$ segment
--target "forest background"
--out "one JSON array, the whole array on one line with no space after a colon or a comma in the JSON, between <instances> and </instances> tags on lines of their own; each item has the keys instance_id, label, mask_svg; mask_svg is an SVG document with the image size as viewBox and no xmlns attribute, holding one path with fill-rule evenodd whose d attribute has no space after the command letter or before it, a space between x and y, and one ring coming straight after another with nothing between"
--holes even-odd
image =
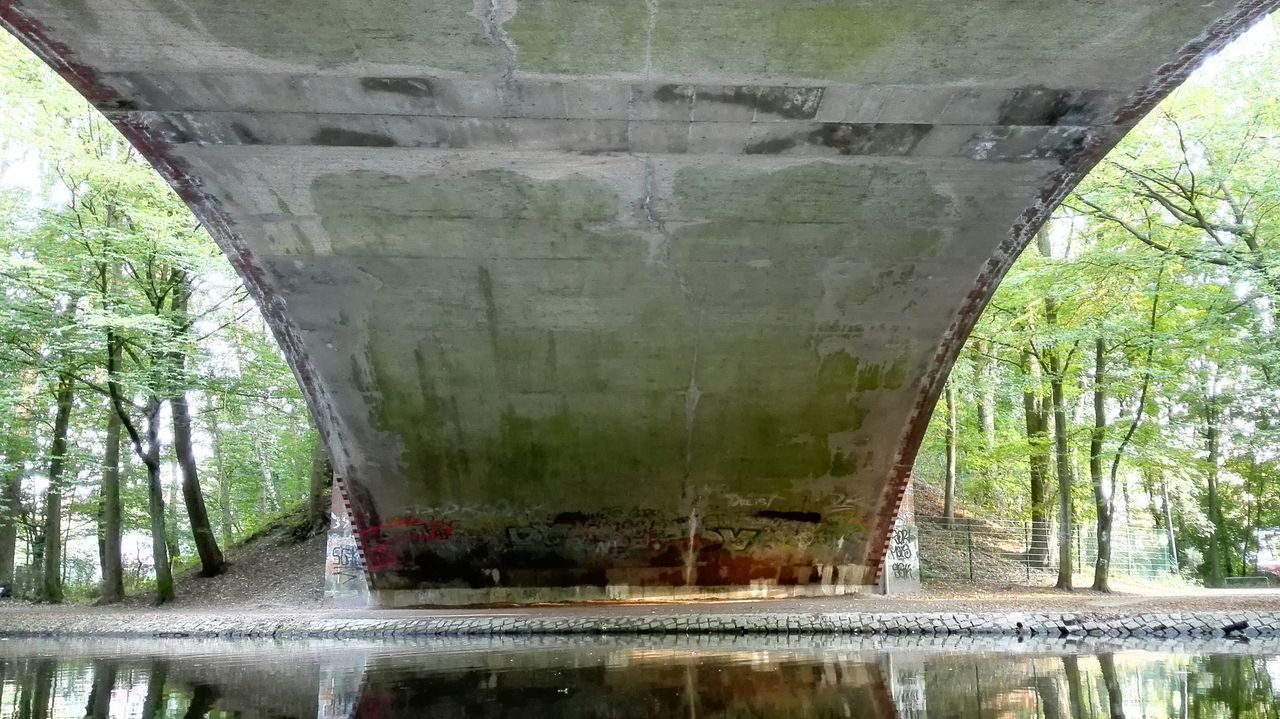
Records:
<instances>
[{"instance_id":1,"label":"forest background","mask_svg":"<svg viewBox=\"0 0 1280 719\"><path fill-rule=\"evenodd\" d=\"M1274 533L1280 526L1280 215L1280 43L1272 16L1211 61L1148 116L1076 189L1019 259L995 294L950 376L916 465L915 479L942 490L945 517L961 506L976 516L1031 521L1030 553L1047 566L1057 560L1059 587L1071 586L1073 570L1094 572L1093 587L1109 589L1109 539L1119 526L1163 531L1172 563L1188 578L1221 587L1228 577L1276 573ZM1098 536L1097 566L1071 567L1070 529L1084 525Z\"/></svg>"},{"instance_id":2,"label":"forest background","mask_svg":"<svg viewBox=\"0 0 1280 719\"><path fill-rule=\"evenodd\" d=\"M54 602L69 598L117 601L127 593L153 592L159 602L173 598L173 572L192 566L208 577L224 571L223 549L260 529L279 514L303 505L317 529L328 520L327 464L299 388L259 312L222 253L171 189L106 120L16 40L0 32L0 231L0 584L23 596Z\"/></svg>"}]
</instances>

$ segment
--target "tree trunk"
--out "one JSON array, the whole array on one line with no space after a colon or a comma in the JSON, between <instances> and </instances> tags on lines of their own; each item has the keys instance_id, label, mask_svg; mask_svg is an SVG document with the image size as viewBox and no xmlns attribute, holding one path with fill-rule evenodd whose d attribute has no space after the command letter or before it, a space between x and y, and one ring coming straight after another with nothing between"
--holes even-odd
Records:
<instances>
[{"instance_id":1,"label":"tree trunk","mask_svg":"<svg viewBox=\"0 0 1280 719\"><path fill-rule=\"evenodd\" d=\"M179 560L182 556L178 529L178 513L177 506L178 496L178 485L171 482L168 486L168 495L165 505L165 537L167 549L171 562ZM171 466L171 476L175 477L180 473L176 466Z\"/></svg>"},{"instance_id":2,"label":"tree trunk","mask_svg":"<svg viewBox=\"0 0 1280 719\"><path fill-rule=\"evenodd\" d=\"M1068 687L1068 701L1073 719L1086 719L1086 708L1077 656L1073 654L1067 654L1061 658Z\"/></svg>"},{"instance_id":3,"label":"tree trunk","mask_svg":"<svg viewBox=\"0 0 1280 719\"><path fill-rule=\"evenodd\" d=\"M0 487L0 501L3 505L0 509L0 586L8 588L16 596L15 577L16 553L22 498L22 478L24 461L18 452L10 450L6 458L8 462L14 468L3 479L3 483ZM16 446L17 442L11 439L11 446Z\"/></svg>"},{"instance_id":4,"label":"tree trunk","mask_svg":"<svg viewBox=\"0 0 1280 719\"><path fill-rule=\"evenodd\" d=\"M260 437L255 434L253 440L262 479L259 498L260 510L260 517L265 518L279 511L278 501L276 499L274 474L269 461L269 457L261 441Z\"/></svg>"},{"instance_id":5,"label":"tree trunk","mask_svg":"<svg viewBox=\"0 0 1280 719\"><path fill-rule=\"evenodd\" d=\"M312 460L310 476L309 513L312 532L317 533L325 530L329 526L331 510L330 494L332 482L332 471L330 462L322 440L317 433L312 450Z\"/></svg>"},{"instance_id":6,"label":"tree trunk","mask_svg":"<svg viewBox=\"0 0 1280 719\"><path fill-rule=\"evenodd\" d=\"M1023 403L1026 432L1029 451L1031 535L1030 560L1034 566L1048 566L1050 532L1046 491L1046 484L1049 473L1049 462L1046 437L1047 425L1040 388L1040 375L1037 362L1029 351L1023 351L1021 362L1024 378Z\"/></svg>"},{"instance_id":7,"label":"tree trunk","mask_svg":"<svg viewBox=\"0 0 1280 719\"><path fill-rule=\"evenodd\" d=\"M232 528L233 524L230 487L224 465L221 444L221 435L216 416L208 412L210 430L218 482L219 494L220 532L223 546L230 546L233 540Z\"/></svg>"},{"instance_id":8,"label":"tree trunk","mask_svg":"<svg viewBox=\"0 0 1280 719\"><path fill-rule=\"evenodd\" d=\"M197 551L201 564L201 576L210 577L225 572L225 563L214 534L199 483L197 467L192 446L191 425L188 403L184 392L179 392L169 399L173 417L174 445L182 476L182 491ZM177 358L179 372L185 363L184 358Z\"/></svg>"},{"instance_id":9,"label":"tree trunk","mask_svg":"<svg viewBox=\"0 0 1280 719\"><path fill-rule=\"evenodd\" d=\"M193 696L182 719L203 719L214 709L215 705L221 694L217 687L211 684L198 684L193 687Z\"/></svg>"},{"instance_id":10,"label":"tree trunk","mask_svg":"<svg viewBox=\"0 0 1280 719\"><path fill-rule=\"evenodd\" d=\"M201 576L211 577L225 572L225 562L209 520L207 509L200 486L197 466L192 446L192 436L189 406L184 389L176 389L169 399L172 415L175 452L182 474L182 493L201 566ZM176 318L182 326L187 326L188 304L191 289L183 272L176 283L171 302L171 307ZM169 354L168 361L174 377L186 383L186 355L180 351Z\"/></svg>"},{"instance_id":11,"label":"tree trunk","mask_svg":"<svg viewBox=\"0 0 1280 719\"><path fill-rule=\"evenodd\" d=\"M1054 437L1059 499L1058 544L1059 566L1056 588L1071 590L1073 570L1071 548L1071 536L1073 520L1073 500L1072 495L1073 473L1069 444L1069 429L1063 389L1063 368L1059 350L1055 348L1049 352L1050 395L1054 422ZM1051 297L1046 299L1046 317L1050 328L1056 325L1056 300Z\"/></svg>"},{"instance_id":12,"label":"tree trunk","mask_svg":"<svg viewBox=\"0 0 1280 719\"><path fill-rule=\"evenodd\" d=\"M1034 678L1034 684L1040 706L1040 715L1045 719L1063 719L1065 715L1062 705L1062 698L1059 688L1057 677L1051 674L1037 674Z\"/></svg>"},{"instance_id":13,"label":"tree trunk","mask_svg":"<svg viewBox=\"0 0 1280 719\"><path fill-rule=\"evenodd\" d=\"M121 547L122 531L122 512L120 492L120 449L122 426L118 413L109 411L106 434L101 492L102 500L101 534L102 540L102 566L101 603L113 603L124 599Z\"/></svg>"},{"instance_id":14,"label":"tree trunk","mask_svg":"<svg viewBox=\"0 0 1280 719\"><path fill-rule=\"evenodd\" d=\"M1224 584L1221 552L1222 544L1222 517L1218 493L1219 465L1219 429L1215 394L1211 379L1206 393L1205 410L1206 430L1205 435L1208 460L1207 496L1209 518L1212 525L1212 530L1208 555L1209 570L1208 583L1210 587L1220 587Z\"/></svg>"},{"instance_id":15,"label":"tree trunk","mask_svg":"<svg viewBox=\"0 0 1280 719\"><path fill-rule=\"evenodd\" d=\"M148 506L152 539L153 561L156 578L156 604L172 600L174 596L172 574L165 538L165 522L163 488L160 476L160 447L159 426L161 402L157 396L150 396L144 410L146 425L145 441L132 422L121 391L118 378L121 342L112 329L107 329L107 377L108 389L113 408L129 437L131 446L146 468L148 479Z\"/></svg>"},{"instance_id":16,"label":"tree trunk","mask_svg":"<svg viewBox=\"0 0 1280 719\"><path fill-rule=\"evenodd\" d=\"M1106 370L1105 341L1101 336L1095 340L1095 362L1093 404L1094 414L1094 423L1091 434L1089 468L1093 489L1096 511L1097 554L1092 588L1098 591L1109 592L1109 567L1110 563L1113 502L1113 488L1105 482L1102 455L1107 423L1105 407L1106 395Z\"/></svg>"},{"instance_id":17,"label":"tree trunk","mask_svg":"<svg viewBox=\"0 0 1280 719\"><path fill-rule=\"evenodd\" d=\"M109 719L111 710L111 700L117 677L117 668L115 662L108 660L94 661L92 683L85 711L85 719Z\"/></svg>"},{"instance_id":18,"label":"tree trunk","mask_svg":"<svg viewBox=\"0 0 1280 719\"><path fill-rule=\"evenodd\" d=\"M1111 719L1125 719L1122 686L1116 671L1113 654L1106 653L1097 655L1107 696L1108 706L1108 714Z\"/></svg>"},{"instance_id":19,"label":"tree trunk","mask_svg":"<svg viewBox=\"0 0 1280 719\"><path fill-rule=\"evenodd\" d=\"M1256 477L1253 496L1254 515L1250 524L1250 528L1246 536L1248 541L1252 541L1253 561L1252 567L1241 574L1258 574L1258 555L1261 549L1258 534L1258 528L1262 526L1262 498L1268 497L1267 474L1258 472L1257 462L1258 460L1256 451L1251 454L1251 463L1253 473Z\"/></svg>"},{"instance_id":20,"label":"tree trunk","mask_svg":"<svg viewBox=\"0 0 1280 719\"><path fill-rule=\"evenodd\" d=\"M167 667L160 661L153 661L147 674L146 691L141 715L145 719L158 719L162 716L161 712L164 707L164 697L167 678Z\"/></svg>"},{"instance_id":21,"label":"tree trunk","mask_svg":"<svg viewBox=\"0 0 1280 719\"><path fill-rule=\"evenodd\" d=\"M997 366L990 354L987 341L975 339L974 344L977 387L977 401L976 406L978 421L984 440L984 447L988 453L994 450L996 442L996 411L995 393L996 379L995 375Z\"/></svg>"},{"instance_id":22,"label":"tree trunk","mask_svg":"<svg viewBox=\"0 0 1280 719\"><path fill-rule=\"evenodd\" d=\"M1169 494L1167 479L1162 472L1160 481L1161 487L1161 493L1163 525L1167 538L1168 550L1171 563L1175 573L1180 570L1177 549L1177 544L1171 504Z\"/></svg>"},{"instance_id":23,"label":"tree trunk","mask_svg":"<svg viewBox=\"0 0 1280 719\"><path fill-rule=\"evenodd\" d=\"M63 600L62 571L62 508L61 503L63 471L65 467L67 448L67 436L73 401L74 379L64 373L60 377L55 396L57 405L50 454L44 525L44 548L42 581L39 596L43 601L59 603Z\"/></svg>"},{"instance_id":24,"label":"tree trunk","mask_svg":"<svg viewBox=\"0 0 1280 719\"><path fill-rule=\"evenodd\" d=\"M166 536L165 515L165 504L160 472L161 465L160 458L161 450L159 433L161 401L156 397L151 397L146 408L147 432L147 444L143 460L147 469L149 509L152 538L153 559L156 577L156 604L172 601L174 595L173 581Z\"/></svg>"},{"instance_id":25,"label":"tree trunk","mask_svg":"<svg viewBox=\"0 0 1280 719\"><path fill-rule=\"evenodd\" d=\"M57 667L57 660L49 657L42 657L35 660L35 667L29 716L33 719L48 719L53 698L53 688Z\"/></svg>"},{"instance_id":26,"label":"tree trunk","mask_svg":"<svg viewBox=\"0 0 1280 719\"><path fill-rule=\"evenodd\" d=\"M957 430L956 407L954 383L948 380L944 388L946 408L946 462L944 496L944 516L950 525L954 517L954 501L956 480L957 450L958 434Z\"/></svg>"}]
</instances>

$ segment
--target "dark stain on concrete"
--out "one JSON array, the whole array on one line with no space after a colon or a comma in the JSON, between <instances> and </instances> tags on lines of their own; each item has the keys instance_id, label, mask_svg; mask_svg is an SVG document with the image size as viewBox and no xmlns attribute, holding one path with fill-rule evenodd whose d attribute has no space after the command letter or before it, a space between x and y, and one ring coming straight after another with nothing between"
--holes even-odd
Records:
<instances>
[{"instance_id":1,"label":"dark stain on concrete","mask_svg":"<svg viewBox=\"0 0 1280 719\"><path fill-rule=\"evenodd\" d=\"M813 119L816 115L825 91L824 87L769 87L759 89L755 102L756 112L771 114L790 119L799 119L804 120Z\"/></svg>"},{"instance_id":2,"label":"dark stain on concrete","mask_svg":"<svg viewBox=\"0 0 1280 719\"><path fill-rule=\"evenodd\" d=\"M755 513L755 517L762 519L772 519L817 524L822 522L822 514L815 512L793 511L762 510Z\"/></svg>"},{"instance_id":3,"label":"dark stain on concrete","mask_svg":"<svg viewBox=\"0 0 1280 719\"><path fill-rule=\"evenodd\" d=\"M1094 93L1085 91L1053 89L1042 87L1029 87L1018 90L1001 104L998 125L1021 125L1046 126L1088 124L1093 120L1097 99Z\"/></svg>"},{"instance_id":4,"label":"dark stain on concrete","mask_svg":"<svg viewBox=\"0 0 1280 719\"><path fill-rule=\"evenodd\" d=\"M242 123L236 122L232 122L230 128L238 142L243 145L257 145L264 144L263 140L259 137L252 130Z\"/></svg>"},{"instance_id":5,"label":"dark stain on concrete","mask_svg":"<svg viewBox=\"0 0 1280 719\"><path fill-rule=\"evenodd\" d=\"M554 517L553 524L570 524L579 525L588 523L591 519L585 513L579 512L562 512Z\"/></svg>"},{"instance_id":6,"label":"dark stain on concrete","mask_svg":"<svg viewBox=\"0 0 1280 719\"><path fill-rule=\"evenodd\" d=\"M716 103L749 107L755 112L796 120L812 120L816 115L825 91L824 87L748 86L732 86L706 87L679 85L661 85L654 91L653 96L658 101L669 103Z\"/></svg>"},{"instance_id":7,"label":"dark stain on concrete","mask_svg":"<svg viewBox=\"0 0 1280 719\"><path fill-rule=\"evenodd\" d=\"M783 137L772 138L747 145L743 150L744 154L780 154L797 146L800 141L795 135Z\"/></svg>"},{"instance_id":8,"label":"dark stain on concrete","mask_svg":"<svg viewBox=\"0 0 1280 719\"><path fill-rule=\"evenodd\" d=\"M361 86L365 91L372 92L396 94L414 98L431 98L435 96L435 90L432 79L426 78L366 77L361 79Z\"/></svg>"},{"instance_id":9,"label":"dark stain on concrete","mask_svg":"<svg viewBox=\"0 0 1280 719\"><path fill-rule=\"evenodd\" d=\"M331 146L364 147L394 147L396 143L390 138L381 134L363 132L339 128L322 128L312 136L311 143L316 145Z\"/></svg>"},{"instance_id":10,"label":"dark stain on concrete","mask_svg":"<svg viewBox=\"0 0 1280 719\"><path fill-rule=\"evenodd\" d=\"M897 156L908 155L933 130L932 125L912 124L884 124L824 123L808 132L773 138L750 144L744 147L744 154L780 154L803 144L833 149L842 155L866 155Z\"/></svg>"},{"instance_id":11,"label":"dark stain on concrete","mask_svg":"<svg viewBox=\"0 0 1280 719\"><path fill-rule=\"evenodd\" d=\"M96 102L94 105L99 111L135 111L139 109L138 103L131 99L117 98L109 100Z\"/></svg>"},{"instance_id":12,"label":"dark stain on concrete","mask_svg":"<svg viewBox=\"0 0 1280 719\"><path fill-rule=\"evenodd\" d=\"M881 124L865 125L846 123L827 123L807 134L808 144L826 146L837 150L843 155L873 154L878 155L908 155L932 129L932 125L906 124Z\"/></svg>"},{"instance_id":13,"label":"dark stain on concrete","mask_svg":"<svg viewBox=\"0 0 1280 719\"><path fill-rule=\"evenodd\" d=\"M658 86L653 93L653 97L662 102L679 102L686 103L691 101L695 92L691 87L672 84Z\"/></svg>"},{"instance_id":14,"label":"dark stain on concrete","mask_svg":"<svg viewBox=\"0 0 1280 719\"><path fill-rule=\"evenodd\" d=\"M170 144L187 144L193 142L195 138L188 128L171 117L160 115L153 115L146 122L148 131L158 135L163 142Z\"/></svg>"}]
</instances>

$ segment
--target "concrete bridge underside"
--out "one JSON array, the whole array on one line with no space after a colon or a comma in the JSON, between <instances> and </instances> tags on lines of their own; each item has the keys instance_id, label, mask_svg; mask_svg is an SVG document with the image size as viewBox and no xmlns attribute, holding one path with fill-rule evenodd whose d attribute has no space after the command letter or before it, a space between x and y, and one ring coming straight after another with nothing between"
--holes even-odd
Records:
<instances>
[{"instance_id":1,"label":"concrete bridge underside","mask_svg":"<svg viewBox=\"0 0 1280 719\"><path fill-rule=\"evenodd\" d=\"M1065 191L1203 58L1278 4L1277 0L418 0L0 0L0 20L100 108L164 174L218 240L258 299L302 383L344 484L372 585L382 603L645 597L702 593L834 594L874 583L917 447L947 370L998 280Z\"/></svg>"}]
</instances>

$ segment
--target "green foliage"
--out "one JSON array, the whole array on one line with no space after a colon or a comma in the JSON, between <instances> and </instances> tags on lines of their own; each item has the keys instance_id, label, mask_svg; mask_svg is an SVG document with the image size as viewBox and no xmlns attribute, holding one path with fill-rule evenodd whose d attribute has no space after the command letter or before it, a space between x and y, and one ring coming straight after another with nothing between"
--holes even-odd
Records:
<instances>
[{"instance_id":1,"label":"green foliage","mask_svg":"<svg viewBox=\"0 0 1280 719\"><path fill-rule=\"evenodd\" d=\"M0 186L0 482L20 487L15 502L0 496L0 541L6 524L17 528L17 574L29 584L38 572L35 555L40 551L55 386L64 375L75 380L66 472L62 482L66 577L72 597L93 598L98 574L97 541L110 379L118 382L123 407L136 433L145 434L144 405L185 391L193 414L196 454L215 533L233 541L257 529L267 517L306 499L314 434L298 385L243 287L218 248L161 178L105 119L16 41L0 32L0 91L7 100L0 116ZM147 474L125 437L121 470L126 586L141 588L148 582L149 540ZM193 541L180 503L166 508L179 516L179 556L194 557ZM161 464L166 483L178 482L165 418ZM108 375L108 337L114 337L121 350L115 373ZM174 297L188 295L188 306L175 305Z\"/></svg>"},{"instance_id":2,"label":"green foliage","mask_svg":"<svg viewBox=\"0 0 1280 719\"><path fill-rule=\"evenodd\" d=\"M1179 552L1207 580L1211 555L1217 551L1225 575L1253 574L1255 528L1280 528L1280 459L1277 455L1280 396L1280 68L1280 42L1262 43L1213 75L1188 82L1139 125L1075 191L1009 273L984 314L951 377L960 397L958 496L971 510L1009 517L1029 517L1029 462L1049 438L1028 439L1022 394L1046 397L1050 355L1061 358L1075 478L1075 522L1095 522L1096 506L1088 467L1093 429L1094 342L1101 337L1105 346L1103 457L1104 475L1118 462L1113 498L1117 523L1166 530L1165 489ZM933 418L916 468L921 481L941 484L946 423L941 409ZM977 417L983 410L995 414L995 441L989 441ZM1056 303L1056 323L1045 321L1048 299Z\"/></svg>"}]
</instances>

